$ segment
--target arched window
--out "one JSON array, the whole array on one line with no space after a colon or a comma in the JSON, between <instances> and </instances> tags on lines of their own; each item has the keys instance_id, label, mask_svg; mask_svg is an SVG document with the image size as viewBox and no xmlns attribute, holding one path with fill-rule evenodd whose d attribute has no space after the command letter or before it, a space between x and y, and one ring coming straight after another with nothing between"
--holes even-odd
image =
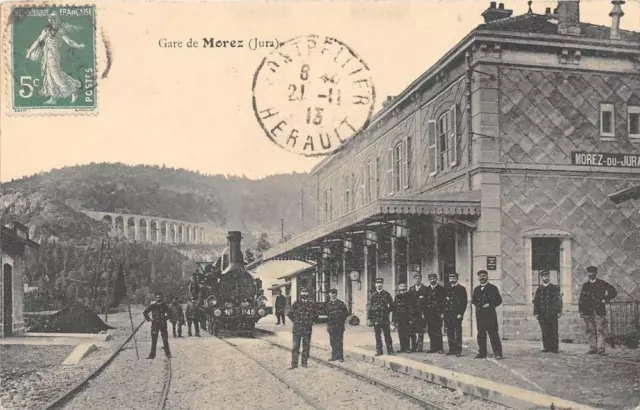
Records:
<instances>
[{"instance_id":1,"label":"arched window","mask_svg":"<svg viewBox=\"0 0 640 410\"><path fill-rule=\"evenodd\" d=\"M438 116L437 120L430 120L428 124L427 134L428 153L429 169L430 175L434 175L441 170L446 170L457 165L457 125L456 104L446 111Z\"/></svg>"}]
</instances>

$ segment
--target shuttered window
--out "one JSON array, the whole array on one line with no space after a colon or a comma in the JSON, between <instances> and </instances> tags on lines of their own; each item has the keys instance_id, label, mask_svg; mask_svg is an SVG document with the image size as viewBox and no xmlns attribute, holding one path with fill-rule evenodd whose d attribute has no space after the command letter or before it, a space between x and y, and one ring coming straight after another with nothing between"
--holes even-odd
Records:
<instances>
[{"instance_id":1,"label":"shuttered window","mask_svg":"<svg viewBox=\"0 0 640 410\"><path fill-rule=\"evenodd\" d=\"M387 155L387 194L391 195L393 192L393 170L394 166L393 157L393 149L389 147Z\"/></svg>"},{"instance_id":2,"label":"shuttered window","mask_svg":"<svg viewBox=\"0 0 640 410\"><path fill-rule=\"evenodd\" d=\"M349 213L350 209L350 203L351 199L350 197L351 191L351 187L350 176L346 176L344 179L344 191L343 202L344 200L343 209L343 214Z\"/></svg>"},{"instance_id":3,"label":"shuttered window","mask_svg":"<svg viewBox=\"0 0 640 410\"><path fill-rule=\"evenodd\" d=\"M404 162L403 158L404 152L403 142L398 142L395 146L393 150L393 162L394 166L393 171L393 191L398 192L403 185L404 179Z\"/></svg>"},{"instance_id":4,"label":"shuttered window","mask_svg":"<svg viewBox=\"0 0 640 410\"><path fill-rule=\"evenodd\" d=\"M374 179L375 183L374 190L374 195L372 199L374 200L378 198L380 194L380 189L379 172L378 172L380 165L380 159L376 158L374 166Z\"/></svg>"},{"instance_id":5,"label":"shuttered window","mask_svg":"<svg viewBox=\"0 0 640 410\"><path fill-rule=\"evenodd\" d=\"M436 131L436 120L429 120L427 129L428 155L428 167L430 175L436 174L438 172L437 159L437 154Z\"/></svg>"},{"instance_id":6,"label":"shuttered window","mask_svg":"<svg viewBox=\"0 0 640 410\"><path fill-rule=\"evenodd\" d=\"M452 168L457 165L457 111L455 103L451 108L449 112L449 118L450 122L449 127L449 164Z\"/></svg>"},{"instance_id":7,"label":"shuttered window","mask_svg":"<svg viewBox=\"0 0 640 410\"><path fill-rule=\"evenodd\" d=\"M403 144L404 151L403 156L404 154L403 161L403 177L402 186L406 189L410 187L410 181L411 159L411 137L406 137Z\"/></svg>"}]
</instances>

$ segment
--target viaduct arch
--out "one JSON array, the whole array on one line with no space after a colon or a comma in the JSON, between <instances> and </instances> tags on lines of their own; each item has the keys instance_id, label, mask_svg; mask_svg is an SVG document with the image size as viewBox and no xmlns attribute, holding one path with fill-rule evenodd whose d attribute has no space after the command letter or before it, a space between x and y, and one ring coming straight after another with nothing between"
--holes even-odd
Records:
<instances>
[{"instance_id":1,"label":"viaduct arch","mask_svg":"<svg viewBox=\"0 0 640 410\"><path fill-rule=\"evenodd\" d=\"M148 241L156 243L174 243L197 244L208 243L205 225L191 222L151 216L82 210L80 211L95 220L101 221L110 225L112 233L139 241Z\"/></svg>"}]
</instances>

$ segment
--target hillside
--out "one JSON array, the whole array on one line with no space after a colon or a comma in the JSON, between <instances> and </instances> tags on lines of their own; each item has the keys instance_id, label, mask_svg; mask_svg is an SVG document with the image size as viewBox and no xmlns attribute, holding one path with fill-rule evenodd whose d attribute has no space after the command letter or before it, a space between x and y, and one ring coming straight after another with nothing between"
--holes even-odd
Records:
<instances>
[{"instance_id":1,"label":"hillside","mask_svg":"<svg viewBox=\"0 0 640 410\"><path fill-rule=\"evenodd\" d=\"M305 217L304 226L308 229L315 217L315 201L309 188L310 175L297 173L270 176L260 180L220 175L206 175L186 170L155 166L129 166L118 163L102 163L62 168L24 178L3 183L0 199L0 209L3 221L15 219L27 224L48 235L53 235L63 238L77 238L101 235L102 226L75 211L81 208L98 211L118 212L163 217L195 222L207 222L225 229L236 229L252 233L254 238L261 232L266 232L275 239L280 237L281 217L284 221L285 234L295 235L303 230L301 215L301 187L305 186L303 201Z\"/></svg>"}]
</instances>

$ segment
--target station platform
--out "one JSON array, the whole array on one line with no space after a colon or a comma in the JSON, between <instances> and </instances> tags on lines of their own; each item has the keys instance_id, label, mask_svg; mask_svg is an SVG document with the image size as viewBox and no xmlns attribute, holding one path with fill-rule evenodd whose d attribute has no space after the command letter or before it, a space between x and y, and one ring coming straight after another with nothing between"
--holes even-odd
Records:
<instances>
[{"instance_id":1,"label":"station platform","mask_svg":"<svg viewBox=\"0 0 640 410\"><path fill-rule=\"evenodd\" d=\"M459 357L440 354L414 353L399 353L394 356L383 355L375 357L375 339L373 329L365 325L351 326L347 324L344 339L345 356L374 363L408 374L508 406L517 409L549 408L552 404L556 408L589 409L631 409L640 408L640 350L621 347L607 348L607 356L587 355L588 346L584 344L571 344L561 343L559 354L541 353L541 342L502 340L504 360L494 360L489 342L489 359L475 359L477 348L476 340L463 340L463 356ZM283 345L291 346L291 323L287 317L286 325L276 325L276 316L269 316L258 322L257 328L269 333ZM326 350L329 357L330 346L325 324L315 324L312 335L312 354L323 354L313 349ZM398 332L391 332L395 351L399 349ZM425 351L428 350L428 335L425 333ZM444 345L447 352L447 340L444 336Z\"/></svg>"}]
</instances>

